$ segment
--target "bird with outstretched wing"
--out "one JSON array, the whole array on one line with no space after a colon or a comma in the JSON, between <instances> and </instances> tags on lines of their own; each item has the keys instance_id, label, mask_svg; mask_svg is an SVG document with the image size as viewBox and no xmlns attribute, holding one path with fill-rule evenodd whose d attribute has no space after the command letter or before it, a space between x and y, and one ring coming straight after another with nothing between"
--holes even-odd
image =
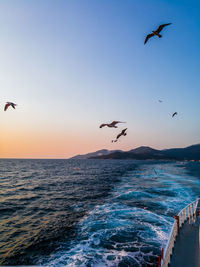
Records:
<instances>
[{"instance_id":1,"label":"bird with outstretched wing","mask_svg":"<svg viewBox=\"0 0 200 267\"><path fill-rule=\"evenodd\" d=\"M152 33L148 34L145 39L144 44L146 44L148 40L152 37L157 36L160 38L163 36L159 33L163 30L164 26L165 27L173 23L166 23L168 24L163 24L159 26L156 30L157 31L152 31Z\"/></svg>"},{"instance_id":2,"label":"bird with outstretched wing","mask_svg":"<svg viewBox=\"0 0 200 267\"><path fill-rule=\"evenodd\" d=\"M118 134L115 140L112 140L112 142L117 142L120 137L122 136L126 136L128 134L126 132L127 128L126 128L122 130L121 133Z\"/></svg>"},{"instance_id":3,"label":"bird with outstretched wing","mask_svg":"<svg viewBox=\"0 0 200 267\"><path fill-rule=\"evenodd\" d=\"M17 105L17 104L11 102L7 102L4 107L4 111L6 111L10 105L11 107L12 105L12 107L14 110Z\"/></svg>"},{"instance_id":4,"label":"bird with outstretched wing","mask_svg":"<svg viewBox=\"0 0 200 267\"><path fill-rule=\"evenodd\" d=\"M178 114L179 113L175 112L172 114L172 118Z\"/></svg>"},{"instance_id":5,"label":"bird with outstretched wing","mask_svg":"<svg viewBox=\"0 0 200 267\"><path fill-rule=\"evenodd\" d=\"M114 121L110 123L105 124L107 123L105 123L101 124L99 128L105 127L106 126L110 128L118 128L116 125L119 123L126 123L124 122L118 121Z\"/></svg>"}]
</instances>

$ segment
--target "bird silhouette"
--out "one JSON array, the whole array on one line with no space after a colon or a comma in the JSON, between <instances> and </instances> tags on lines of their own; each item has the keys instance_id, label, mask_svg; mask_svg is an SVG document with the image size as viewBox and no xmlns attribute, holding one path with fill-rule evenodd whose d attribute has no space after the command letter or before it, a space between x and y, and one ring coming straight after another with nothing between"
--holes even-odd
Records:
<instances>
[{"instance_id":1,"label":"bird silhouette","mask_svg":"<svg viewBox=\"0 0 200 267\"><path fill-rule=\"evenodd\" d=\"M163 30L164 26L165 27L172 24L173 23L166 23L168 24L163 24L158 27L156 31L152 31L152 33L147 35L145 39L144 45L145 44L146 44L148 40L152 37L157 36L160 38L163 36L159 33Z\"/></svg>"},{"instance_id":2,"label":"bird silhouette","mask_svg":"<svg viewBox=\"0 0 200 267\"><path fill-rule=\"evenodd\" d=\"M127 128L126 128L122 130L121 133L118 134L115 140L112 140L112 142L117 142L120 137L122 136L126 136L128 134L126 132Z\"/></svg>"},{"instance_id":3,"label":"bird silhouette","mask_svg":"<svg viewBox=\"0 0 200 267\"><path fill-rule=\"evenodd\" d=\"M106 123L101 124L99 128L102 128L106 126L110 128L118 128L116 125L119 123L126 123L124 122L118 121L114 121L108 124Z\"/></svg>"},{"instance_id":4,"label":"bird silhouette","mask_svg":"<svg viewBox=\"0 0 200 267\"><path fill-rule=\"evenodd\" d=\"M15 109L15 108L17 104L11 102L7 102L4 108L4 111L6 111L10 105L11 106Z\"/></svg>"},{"instance_id":5,"label":"bird silhouette","mask_svg":"<svg viewBox=\"0 0 200 267\"><path fill-rule=\"evenodd\" d=\"M158 100L159 104L160 103L164 102L162 100Z\"/></svg>"},{"instance_id":6,"label":"bird silhouette","mask_svg":"<svg viewBox=\"0 0 200 267\"><path fill-rule=\"evenodd\" d=\"M179 113L175 112L172 114L172 118Z\"/></svg>"},{"instance_id":7,"label":"bird silhouette","mask_svg":"<svg viewBox=\"0 0 200 267\"><path fill-rule=\"evenodd\" d=\"M158 179L158 175L155 169L154 170L156 176L155 179Z\"/></svg>"}]
</instances>

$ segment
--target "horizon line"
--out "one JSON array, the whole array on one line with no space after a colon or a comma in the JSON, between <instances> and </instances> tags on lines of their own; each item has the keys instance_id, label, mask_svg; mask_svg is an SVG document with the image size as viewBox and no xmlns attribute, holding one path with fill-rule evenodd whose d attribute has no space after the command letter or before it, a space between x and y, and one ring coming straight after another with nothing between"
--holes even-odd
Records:
<instances>
[{"instance_id":1,"label":"horizon line","mask_svg":"<svg viewBox=\"0 0 200 267\"><path fill-rule=\"evenodd\" d=\"M102 150L106 150L110 151L115 150L119 150L125 152L131 151L129 150L113 149L111 150L104 148L101 149L99 149L95 151L89 152L87 152L83 154L75 154L75 155L68 158L69 157L63 158L48 158L32 157L28 158L30 157L24 158L25 157L20 158L12 157L6 158L8 157L3 158L5 157L0 157L0 160L13 159L28 160L28 159L35 160L63 160L67 159L65 160L72 159L74 157L81 155L83 155L96 152ZM196 143L196 144L189 145L182 147L175 147L160 149L155 149L158 150L175 149L178 148L186 148L191 146L200 145L200 143ZM139 146L135 148L133 148L130 150L135 149L142 147L147 147L152 148L152 147L145 145L147 146L144 145L140 146Z\"/></svg>"}]
</instances>

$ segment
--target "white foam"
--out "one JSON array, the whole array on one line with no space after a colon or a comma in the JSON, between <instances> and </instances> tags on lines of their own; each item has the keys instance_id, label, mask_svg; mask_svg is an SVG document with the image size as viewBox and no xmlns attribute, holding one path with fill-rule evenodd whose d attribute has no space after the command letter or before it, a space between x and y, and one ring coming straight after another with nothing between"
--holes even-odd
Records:
<instances>
[{"instance_id":1,"label":"white foam","mask_svg":"<svg viewBox=\"0 0 200 267\"><path fill-rule=\"evenodd\" d=\"M78 230L77 235L77 239L71 242L71 248L67 250L62 249L58 252L52 255L48 262L48 266L86 266L86 263L96 267L111 266L117 266L124 258L132 260L139 266L143 264L152 264L146 258L158 257L155 252L166 245L168 237L173 220L171 213L175 213L181 209L186 202L190 202L196 197L190 188L184 185L187 178L183 169L177 168L175 164L152 165L148 164L143 166L138 170L127 176L122 177L121 181L114 189L109 201L103 205L98 205L84 216L77 226ZM200 183L191 176L188 183L195 184ZM154 168L156 169L157 179L155 179ZM145 210L142 206L145 200ZM169 197L166 193L169 192ZM172 195L175 191L175 196Z\"/></svg>"}]
</instances>

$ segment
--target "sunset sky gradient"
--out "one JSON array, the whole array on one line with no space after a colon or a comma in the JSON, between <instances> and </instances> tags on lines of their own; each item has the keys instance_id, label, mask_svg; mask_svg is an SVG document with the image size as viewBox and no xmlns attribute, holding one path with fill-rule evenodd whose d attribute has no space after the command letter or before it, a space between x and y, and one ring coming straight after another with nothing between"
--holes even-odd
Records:
<instances>
[{"instance_id":1,"label":"sunset sky gradient","mask_svg":"<svg viewBox=\"0 0 200 267\"><path fill-rule=\"evenodd\" d=\"M189 1L179 0L146 0L142 1L130 0L103 0L99 1L87 0L57 0L39 1L11 0L9 1L0 1L0 121L1 128L0 137L0 158L66 158L74 155L93 151L104 148L109 149L121 149L128 150L141 145L146 145L158 148L182 147L193 144L200 143L200 101L200 33L200 2L193 0ZM99 129L99 124L103 122L110 122L114 120L127 121L128 135L115 144L110 142L120 130L107 128ZM163 39L153 38L144 46L144 39L146 35L156 28L160 23L174 23L163 30ZM4 113L3 108L6 101L12 101L18 104L16 111L10 108ZM172 120L171 116L174 111L178 111L178 116ZM163 99L163 103L158 103L159 99ZM120 129L126 126L120 124Z\"/></svg>"}]
</instances>

